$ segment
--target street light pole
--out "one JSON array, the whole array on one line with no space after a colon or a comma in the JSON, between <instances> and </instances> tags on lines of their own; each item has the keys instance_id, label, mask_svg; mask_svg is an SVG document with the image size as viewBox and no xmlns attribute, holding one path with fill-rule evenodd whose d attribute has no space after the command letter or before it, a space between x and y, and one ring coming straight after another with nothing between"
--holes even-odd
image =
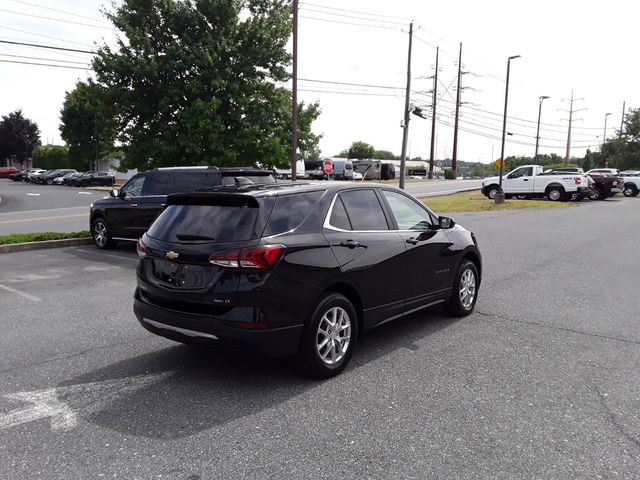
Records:
<instances>
[{"instance_id":1,"label":"street light pole","mask_svg":"<svg viewBox=\"0 0 640 480\"><path fill-rule=\"evenodd\" d=\"M613 115L610 112L605 114L604 130L603 137L602 149L601 151L603 159L602 160L603 164L603 168L607 168L608 164L605 154L606 133L607 127L607 120L609 115Z\"/></svg>"},{"instance_id":2,"label":"street light pole","mask_svg":"<svg viewBox=\"0 0 640 480\"><path fill-rule=\"evenodd\" d=\"M517 55L508 57L507 72L506 77L505 98L503 122L502 138L501 143L501 152L499 172L499 191L494 198L495 204L503 204L505 197L504 192L502 189L502 182L504 159L505 138L506 132L507 111L509 86L510 68L510 63L512 59L520 58L520 55Z\"/></svg>"},{"instance_id":3,"label":"street light pole","mask_svg":"<svg viewBox=\"0 0 640 480\"><path fill-rule=\"evenodd\" d=\"M543 100L550 98L549 96L540 96L539 99L539 112L537 126L536 142L534 159L537 164L538 156L539 142L540 136L539 134L540 130L541 110Z\"/></svg>"}]
</instances>

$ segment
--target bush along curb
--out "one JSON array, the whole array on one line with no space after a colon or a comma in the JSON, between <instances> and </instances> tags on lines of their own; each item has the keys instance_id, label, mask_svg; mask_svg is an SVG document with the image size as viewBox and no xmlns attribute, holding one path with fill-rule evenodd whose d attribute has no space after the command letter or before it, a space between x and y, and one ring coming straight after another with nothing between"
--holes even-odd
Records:
<instances>
[{"instance_id":1,"label":"bush along curb","mask_svg":"<svg viewBox=\"0 0 640 480\"><path fill-rule=\"evenodd\" d=\"M93 237L85 237L83 238L76 238L56 240L37 241L33 242L8 244L4 245L0 245L0 254L7 253L36 250L52 248L56 248L83 245L88 245L93 243Z\"/></svg>"}]
</instances>

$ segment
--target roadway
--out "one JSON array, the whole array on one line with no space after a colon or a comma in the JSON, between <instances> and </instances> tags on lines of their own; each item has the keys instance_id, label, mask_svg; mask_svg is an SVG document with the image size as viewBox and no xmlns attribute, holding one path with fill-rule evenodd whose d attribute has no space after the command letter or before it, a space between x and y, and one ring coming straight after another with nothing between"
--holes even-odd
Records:
<instances>
[{"instance_id":1,"label":"roadway","mask_svg":"<svg viewBox=\"0 0 640 480\"><path fill-rule=\"evenodd\" d=\"M640 238L640 223L636 220L640 198L615 198L600 202L582 202L578 207L452 215L476 233L484 258L484 277L475 314L463 319L450 319L438 308L384 325L364 335L348 368L339 377L319 382L299 377L289 360L265 360L244 355L191 349L147 333L136 321L131 308L137 260L132 245L104 253L88 246L1 255L0 280L0 479L34 478L167 478L185 480L217 478L270 478L277 479L350 478L391 479L638 478L640 470L640 348L637 293L640 260L635 239Z\"/></svg>"},{"instance_id":2,"label":"roadway","mask_svg":"<svg viewBox=\"0 0 640 480\"><path fill-rule=\"evenodd\" d=\"M62 186L34 185L29 183L15 182L5 179L0 179L0 234L46 232L66 232L86 230L89 228L89 206L94 200L104 197L108 192L88 189ZM451 181L407 181L405 190L419 197L447 194L480 187L481 180L455 180Z\"/></svg>"}]
</instances>

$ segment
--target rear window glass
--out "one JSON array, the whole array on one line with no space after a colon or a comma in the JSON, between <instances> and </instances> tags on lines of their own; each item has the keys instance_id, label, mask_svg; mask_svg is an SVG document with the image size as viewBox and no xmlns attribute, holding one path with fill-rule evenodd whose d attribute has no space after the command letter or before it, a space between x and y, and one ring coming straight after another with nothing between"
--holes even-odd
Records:
<instances>
[{"instance_id":1,"label":"rear window glass","mask_svg":"<svg viewBox=\"0 0 640 480\"><path fill-rule=\"evenodd\" d=\"M221 182L219 173L215 172L202 172L198 173L192 172L182 172L178 173L176 172L174 179L174 193L183 193L211 187L219 186Z\"/></svg>"},{"instance_id":2,"label":"rear window glass","mask_svg":"<svg viewBox=\"0 0 640 480\"><path fill-rule=\"evenodd\" d=\"M218 243L245 240L250 240L259 208L254 208L231 206L201 205L171 205L164 210L153 224L147 233L154 238L170 242L211 242Z\"/></svg>"},{"instance_id":3,"label":"rear window glass","mask_svg":"<svg viewBox=\"0 0 640 480\"><path fill-rule=\"evenodd\" d=\"M222 181L223 186L235 186L236 182L236 178L243 178L248 180L256 184L273 184L277 183L274 177L270 175L239 175L235 176L223 176Z\"/></svg>"},{"instance_id":4,"label":"rear window glass","mask_svg":"<svg viewBox=\"0 0 640 480\"><path fill-rule=\"evenodd\" d=\"M340 197L343 203L354 230L388 230L388 226L380 203L374 191L368 190L357 190L340 193Z\"/></svg>"},{"instance_id":5,"label":"rear window glass","mask_svg":"<svg viewBox=\"0 0 640 480\"><path fill-rule=\"evenodd\" d=\"M270 236L286 232L298 228L313 210L325 191L310 192L278 196L263 236Z\"/></svg>"}]
</instances>

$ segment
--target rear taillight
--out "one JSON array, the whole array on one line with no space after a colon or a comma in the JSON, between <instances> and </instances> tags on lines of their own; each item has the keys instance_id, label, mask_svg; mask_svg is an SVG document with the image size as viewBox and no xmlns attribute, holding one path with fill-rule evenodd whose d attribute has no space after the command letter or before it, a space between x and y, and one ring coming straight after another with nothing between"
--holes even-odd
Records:
<instances>
[{"instance_id":1,"label":"rear taillight","mask_svg":"<svg viewBox=\"0 0 640 480\"><path fill-rule=\"evenodd\" d=\"M142 239L139 239L136 245L136 249L137 253L140 258L145 258L148 254L147 248L145 244L142 241Z\"/></svg>"},{"instance_id":2,"label":"rear taillight","mask_svg":"<svg viewBox=\"0 0 640 480\"><path fill-rule=\"evenodd\" d=\"M579 177L574 177L574 181L576 185L581 184L581 178Z\"/></svg>"},{"instance_id":3,"label":"rear taillight","mask_svg":"<svg viewBox=\"0 0 640 480\"><path fill-rule=\"evenodd\" d=\"M265 245L236 250L218 252L212 255L209 259L209 263L222 268L235 269L260 270L269 270L279 261L286 248L284 245Z\"/></svg>"}]
</instances>

